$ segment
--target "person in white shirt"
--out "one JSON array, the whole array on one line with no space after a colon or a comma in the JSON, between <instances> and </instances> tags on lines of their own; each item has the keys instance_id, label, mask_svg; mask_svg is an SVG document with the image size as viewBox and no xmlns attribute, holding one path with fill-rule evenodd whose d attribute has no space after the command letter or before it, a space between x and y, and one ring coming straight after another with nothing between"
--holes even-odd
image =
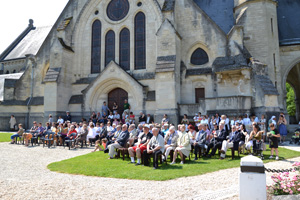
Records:
<instances>
[{"instance_id":1,"label":"person in white shirt","mask_svg":"<svg viewBox=\"0 0 300 200\"><path fill-rule=\"evenodd\" d=\"M61 116L60 115L57 121L57 123L62 124L64 123L64 118L63 120Z\"/></svg>"},{"instance_id":2,"label":"person in white shirt","mask_svg":"<svg viewBox=\"0 0 300 200\"><path fill-rule=\"evenodd\" d=\"M119 115L117 111L116 110L114 117L116 119L119 121L120 121L120 113Z\"/></svg>"},{"instance_id":3,"label":"person in white shirt","mask_svg":"<svg viewBox=\"0 0 300 200\"><path fill-rule=\"evenodd\" d=\"M201 124L208 124L208 120L204 114L203 117L200 123Z\"/></svg>"},{"instance_id":4,"label":"person in white shirt","mask_svg":"<svg viewBox=\"0 0 300 200\"><path fill-rule=\"evenodd\" d=\"M89 125L87 139L89 145L91 146L91 140L96 138L97 133L97 129L95 128L93 123L91 122Z\"/></svg>"}]
</instances>

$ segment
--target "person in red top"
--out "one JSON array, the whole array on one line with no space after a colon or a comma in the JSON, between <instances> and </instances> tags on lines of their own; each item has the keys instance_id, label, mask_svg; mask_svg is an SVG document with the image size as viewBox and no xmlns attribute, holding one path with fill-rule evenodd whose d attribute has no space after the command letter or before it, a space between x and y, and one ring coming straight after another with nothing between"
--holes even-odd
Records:
<instances>
[{"instance_id":1,"label":"person in red top","mask_svg":"<svg viewBox=\"0 0 300 200\"><path fill-rule=\"evenodd\" d=\"M70 129L68 133L66 138L64 139L67 140L71 140L75 138L76 138L77 134L77 130L76 132L75 127L76 126L72 125L71 124Z\"/></svg>"},{"instance_id":2,"label":"person in red top","mask_svg":"<svg viewBox=\"0 0 300 200\"><path fill-rule=\"evenodd\" d=\"M133 112L130 112L129 120L130 124L134 124L135 122L135 114L134 116Z\"/></svg>"}]
</instances>

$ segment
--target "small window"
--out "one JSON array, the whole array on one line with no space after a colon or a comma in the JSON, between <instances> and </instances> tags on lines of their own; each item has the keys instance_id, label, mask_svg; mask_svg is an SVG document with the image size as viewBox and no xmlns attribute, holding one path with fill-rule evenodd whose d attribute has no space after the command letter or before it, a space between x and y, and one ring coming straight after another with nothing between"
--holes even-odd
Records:
<instances>
[{"instance_id":1,"label":"small window","mask_svg":"<svg viewBox=\"0 0 300 200\"><path fill-rule=\"evenodd\" d=\"M195 88L195 102L198 103L199 103L199 99L204 99L205 97L205 88Z\"/></svg>"},{"instance_id":2,"label":"small window","mask_svg":"<svg viewBox=\"0 0 300 200\"><path fill-rule=\"evenodd\" d=\"M203 49L199 48L197 49L196 49L193 53L191 57L191 64L196 65L202 65L209 62L209 59L207 54Z\"/></svg>"}]
</instances>

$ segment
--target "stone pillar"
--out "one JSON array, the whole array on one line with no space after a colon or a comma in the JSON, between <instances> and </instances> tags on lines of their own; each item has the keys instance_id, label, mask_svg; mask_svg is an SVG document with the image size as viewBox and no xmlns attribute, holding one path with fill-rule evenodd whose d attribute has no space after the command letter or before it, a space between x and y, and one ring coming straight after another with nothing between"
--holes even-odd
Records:
<instances>
[{"instance_id":1,"label":"stone pillar","mask_svg":"<svg viewBox=\"0 0 300 200\"><path fill-rule=\"evenodd\" d=\"M248 200L257 199L264 200L267 198L266 187L266 176L264 168L264 165L262 160L254 156L250 155L250 156L243 157L241 160L241 169L239 177L239 184L240 188L239 193L239 199L242 200Z\"/></svg>"}]
</instances>

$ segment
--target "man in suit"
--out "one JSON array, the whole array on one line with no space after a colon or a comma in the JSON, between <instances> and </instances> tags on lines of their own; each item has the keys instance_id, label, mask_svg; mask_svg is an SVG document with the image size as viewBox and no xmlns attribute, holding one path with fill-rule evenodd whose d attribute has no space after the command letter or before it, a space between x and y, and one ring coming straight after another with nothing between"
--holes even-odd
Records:
<instances>
[{"instance_id":1,"label":"man in suit","mask_svg":"<svg viewBox=\"0 0 300 200\"><path fill-rule=\"evenodd\" d=\"M109 136L105 137L107 138L106 149L105 148L104 153L108 153L109 152L108 147L110 144L114 143L120 134L121 132L121 125L118 125L116 128L116 130L111 137Z\"/></svg>"},{"instance_id":2,"label":"man in suit","mask_svg":"<svg viewBox=\"0 0 300 200\"><path fill-rule=\"evenodd\" d=\"M232 131L229 136L228 139L223 141L221 151L220 150L221 154L220 159L223 160L225 158L226 152L228 148L233 148L237 149L242 137L241 138L241 133L237 130L236 126L233 125L232 127L231 125L231 129Z\"/></svg>"},{"instance_id":3,"label":"man in suit","mask_svg":"<svg viewBox=\"0 0 300 200\"><path fill-rule=\"evenodd\" d=\"M192 145L194 146L194 152L195 156L194 160L198 160L197 156L200 149L201 147L201 149L205 149L206 143L206 138L207 134L206 129L206 125L205 123L201 123L198 127L199 132L196 135L195 141Z\"/></svg>"},{"instance_id":4,"label":"man in suit","mask_svg":"<svg viewBox=\"0 0 300 200\"><path fill-rule=\"evenodd\" d=\"M225 129L224 128L225 124L224 122L220 122L219 127L219 131L215 132L218 133L214 135L212 141L211 139L211 143L208 146L208 148L206 152L208 158L209 157L214 156L217 150L218 149L222 147L222 144L223 140L226 140L227 133ZM212 149L212 150L210 154L208 154L211 147Z\"/></svg>"},{"instance_id":5,"label":"man in suit","mask_svg":"<svg viewBox=\"0 0 300 200\"><path fill-rule=\"evenodd\" d=\"M123 125L122 126L122 131L116 139L114 143L109 145L108 148L109 150L108 155L109 153L109 158L107 159L113 159L114 155L118 154L116 152L117 147L118 148L120 148L125 146L129 137L129 133L127 129L127 125L125 124Z\"/></svg>"},{"instance_id":6,"label":"man in suit","mask_svg":"<svg viewBox=\"0 0 300 200\"><path fill-rule=\"evenodd\" d=\"M154 122L153 117L149 114L147 114L146 120L146 124L152 124Z\"/></svg>"},{"instance_id":7,"label":"man in suit","mask_svg":"<svg viewBox=\"0 0 300 200\"><path fill-rule=\"evenodd\" d=\"M66 113L65 120L63 121L68 121L72 122L72 116L71 116L69 111L66 111Z\"/></svg>"},{"instance_id":8,"label":"man in suit","mask_svg":"<svg viewBox=\"0 0 300 200\"><path fill-rule=\"evenodd\" d=\"M157 128L153 128L152 130L153 136L147 146L147 150L144 150L143 152L144 160L144 164L145 166L149 166L149 161L148 163L149 156L153 155L153 169L157 169L158 167L158 156L164 152L165 145L164 147L164 139L159 133L158 135L159 131Z\"/></svg>"}]
</instances>

